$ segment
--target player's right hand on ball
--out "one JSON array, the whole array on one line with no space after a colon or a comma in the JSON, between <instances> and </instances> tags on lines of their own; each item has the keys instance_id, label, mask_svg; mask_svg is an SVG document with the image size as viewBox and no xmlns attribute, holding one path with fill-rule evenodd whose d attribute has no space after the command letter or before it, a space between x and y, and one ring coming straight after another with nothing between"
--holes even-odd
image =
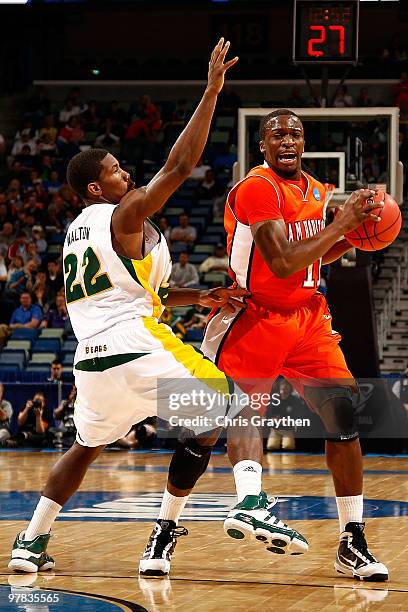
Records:
<instances>
[{"instance_id":1,"label":"player's right hand on ball","mask_svg":"<svg viewBox=\"0 0 408 612\"><path fill-rule=\"evenodd\" d=\"M353 192L346 201L336 217L334 222L340 224L344 234L360 226L365 221L368 219L375 221L380 221L380 217L373 211L384 206L384 202L380 202L373 200L376 193L374 190L366 189L360 189Z\"/></svg>"},{"instance_id":2,"label":"player's right hand on ball","mask_svg":"<svg viewBox=\"0 0 408 612\"><path fill-rule=\"evenodd\" d=\"M224 63L224 60L229 49L230 41L224 42L224 38L221 38L215 47L211 55L209 63L207 90L217 94L219 94L224 84L224 76L226 71L235 64L238 60L237 56L230 60Z\"/></svg>"}]
</instances>

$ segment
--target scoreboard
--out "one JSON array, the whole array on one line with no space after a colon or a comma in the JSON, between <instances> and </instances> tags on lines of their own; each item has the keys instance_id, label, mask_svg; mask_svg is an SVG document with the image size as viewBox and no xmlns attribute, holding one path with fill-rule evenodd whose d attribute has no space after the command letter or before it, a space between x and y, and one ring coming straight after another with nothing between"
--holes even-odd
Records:
<instances>
[{"instance_id":1,"label":"scoreboard","mask_svg":"<svg viewBox=\"0 0 408 612\"><path fill-rule=\"evenodd\" d=\"M358 34L359 0L294 0L293 43L293 60L295 64L356 64L358 59Z\"/></svg>"}]
</instances>

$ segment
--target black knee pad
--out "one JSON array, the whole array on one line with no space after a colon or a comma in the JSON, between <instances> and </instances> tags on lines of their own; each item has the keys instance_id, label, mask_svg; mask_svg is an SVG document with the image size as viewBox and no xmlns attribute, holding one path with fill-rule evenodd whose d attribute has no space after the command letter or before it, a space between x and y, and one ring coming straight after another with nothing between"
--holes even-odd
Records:
<instances>
[{"instance_id":1,"label":"black knee pad","mask_svg":"<svg viewBox=\"0 0 408 612\"><path fill-rule=\"evenodd\" d=\"M359 437L355 421L355 410L352 400L353 395L352 391L349 387L317 388L308 386L305 390L305 398L321 419L326 431L326 439L338 442L354 440Z\"/></svg>"},{"instance_id":2,"label":"black knee pad","mask_svg":"<svg viewBox=\"0 0 408 612\"><path fill-rule=\"evenodd\" d=\"M213 446L202 446L193 438L189 438L178 442L169 467L169 479L172 485L177 488L183 490L193 488L196 482L205 471L208 465Z\"/></svg>"}]
</instances>

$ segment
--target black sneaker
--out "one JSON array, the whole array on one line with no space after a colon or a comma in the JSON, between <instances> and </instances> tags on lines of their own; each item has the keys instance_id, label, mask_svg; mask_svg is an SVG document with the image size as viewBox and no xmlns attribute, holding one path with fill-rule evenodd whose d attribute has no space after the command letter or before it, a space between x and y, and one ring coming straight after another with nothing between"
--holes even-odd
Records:
<instances>
[{"instance_id":1,"label":"black sneaker","mask_svg":"<svg viewBox=\"0 0 408 612\"><path fill-rule=\"evenodd\" d=\"M175 522L171 520L158 519L151 534L148 542L139 564L139 574L146 577L157 577L169 575L171 559L179 536L188 535L188 530L183 527L177 527Z\"/></svg>"},{"instance_id":2,"label":"black sneaker","mask_svg":"<svg viewBox=\"0 0 408 612\"><path fill-rule=\"evenodd\" d=\"M380 582L388 580L388 568L382 563L378 562L368 549L364 533L364 523L354 522L350 522L345 525L345 530L340 536L340 542L334 565L336 571L354 578L365 581Z\"/></svg>"}]
</instances>

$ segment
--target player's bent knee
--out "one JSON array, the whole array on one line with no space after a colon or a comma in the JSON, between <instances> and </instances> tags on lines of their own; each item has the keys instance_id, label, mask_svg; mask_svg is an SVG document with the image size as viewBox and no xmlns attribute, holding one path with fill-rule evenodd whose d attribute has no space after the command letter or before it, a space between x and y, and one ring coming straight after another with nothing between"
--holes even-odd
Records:
<instances>
[{"instance_id":1,"label":"player's bent knee","mask_svg":"<svg viewBox=\"0 0 408 612\"><path fill-rule=\"evenodd\" d=\"M324 388L313 388L309 387L305 395L307 399L321 419L326 431L326 439L331 441L340 442L345 442L357 439L359 435L355 421L355 409L352 402L352 390L348 387Z\"/></svg>"},{"instance_id":2,"label":"player's bent knee","mask_svg":"<svg viewBox=\"0 0 408 612\"><path fill-rule=\"evenodd\" d=\"M196 482L205 471L208 465L213 446L203 446L198 443L195 438L189 438L178 442L169 467L169 480L172 485L180 490L184 490L193 488Z\"/></svg>"}]
</instances>

